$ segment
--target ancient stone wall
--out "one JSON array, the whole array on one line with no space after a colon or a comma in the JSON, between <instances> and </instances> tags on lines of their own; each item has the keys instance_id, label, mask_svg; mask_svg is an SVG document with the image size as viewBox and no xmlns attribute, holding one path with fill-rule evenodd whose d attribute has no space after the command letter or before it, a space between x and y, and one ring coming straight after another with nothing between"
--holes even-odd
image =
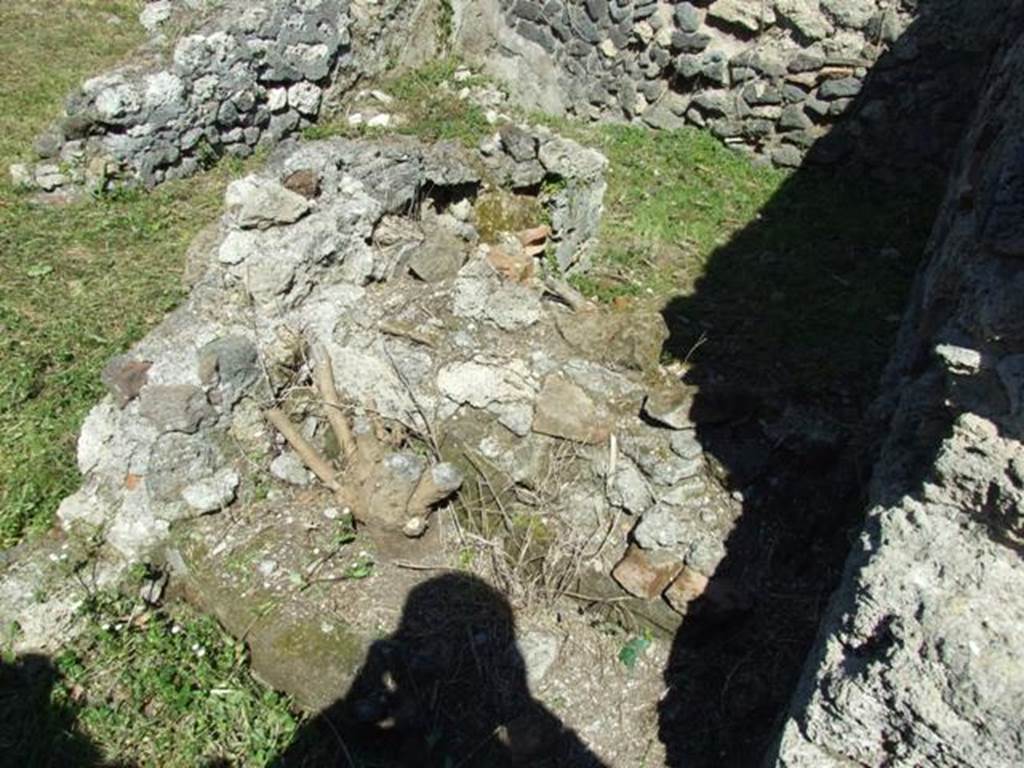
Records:
<instances>
[{"instance_id":1,"label":"ancient stone wall","mask_svg":"<svg viewBox=\"0 0 1024 768\"><path fill-rule=\"evenodd\" d=\"M36 140L37 163L12 166L14 182L50 193L77 187L101 188L114 178L151 185L190 174L224 154L247 156L257 145L272 143L317 120L326 90L343 90L361 77L381 72L394 48L411 64L445 54L447 37L456 51L502 80L522 104L593 119L630 119L659 129L690 125L706 128L730 145L783 166L798 166L805 157L830 165L854 157L875 172L945 163L970 111L989 52L999 31L1001 0L985 0L966 15L950 0L723 0L673 3L648 0L455 0L452 20L430 0L415 3L338 0L261 0L257 3L157 0L146 5L141 18L152 37L129 63L85 82L67 101L65 114Z\"/></svg>"},{"instance_id":2,"label":"ancient stone wall","mask_svg":"<svg viewBox=\"0 0 1024 768\"><path fill-rule=\"evenodd\" d=\"M876 172L945 163L971 109L989 53L1000 29L999 0L986 0L966 15L950 0L723 0L673 3L644 0L492 0L454 3L450 30L432 0L414 3L335 0L268 0L209 4L194 0L159 0L147 4L141 19L153 36L129 63L85 82L67 101L65 114L35 141L39 162L11 168L14 182L49 193L81 185L97 190L115 177L151 185L190 174L224 154L247 156L257 145L275 142L318 119L325 91L345 89L359 78L381 72L400 38L409 42L396 48L408 62L419 63L444 53L448 37L455 51L504 81L521 104L592 119L629 119L660 129L689 125L706 128L729 145L784 166L797 166L805 159L830 164L852 159Z\"/></svg>"},{"instance_id":3,"label":"ancient stone wall","mask_svg":"<svg viewBox=\"0 0 1024 768\"><path fill-rule=\"evenodd\" d=\"M990 70L984 94L963 141L889 372L879 412L888 436L871 484L871 509L806 670L776 758L778 766L917 765L1010 766L1024 761L1021 715L1024 697L1019 635L1024 619L1024 516L1024 256L1024 146L1019 127L1024 114L1024 95L1018 86L1024 72L1022 4L1012 3L999 16L1008 38Z\"/></svg>"},{"instance_id":4,"label":"ancient stone wall","mask_svg":"<svg viewBox=\"0 0 1024 768\"><path fill-rule=\"evenodd\" d=\"M369 4L347 0L261 0L254 2L205 3L200 0L160 0L147 4L140 19L153 37L127 64L87 81L67 99L65 113L34 144L40 163L12 167L14 182L49 192L84 183L95 190L112 178L138 181L147 186L191 174L225 154L246 157L260 144L273 143L316 120L326 89L349 85L362 75L378 71L386 60L383 50L395 25L409 15L407 4L395 2Z\"/></svg>"},{"instance_id":5,"label":"ancient stone wall","mask_svg":"<svg viewBox=\"0 0 1024 768\"><path fill-rule=\"evenodd\" d=\"M874 168L944 162L958 138L998 27L1000 3L980 3L992 12L964 13L957 3L908 0L730 0L667 2L653 0L489 0L460 7L460 45L469 57L511 83L517 97L539 107L596 119L630 119L661 129L692 125L708 129L726 143L784 166L798 166L810 150L812 160L832 164L854 156ZM895 123L906 127L893 133Z\"/></svg>"}]
</instances>

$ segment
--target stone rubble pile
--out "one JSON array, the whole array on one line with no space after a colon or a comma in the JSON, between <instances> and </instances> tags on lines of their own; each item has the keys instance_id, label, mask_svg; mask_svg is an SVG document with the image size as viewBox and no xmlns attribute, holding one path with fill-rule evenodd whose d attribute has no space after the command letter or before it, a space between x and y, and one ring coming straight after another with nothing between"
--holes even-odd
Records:
<instances>
[{"instance_id":1,"label":"stone rubble pile","mask_svg":"<svg viewBox=\"0 0 1024 768\"><path fill-rule=\"evenodd\" d=\"M114 555L126 563L160 556L177 526L244 501L248 488L271 481L297 492L311 480L305 467L264 421L268 407L281 407L309 442L328 452L331 438L314 398L301 395L312 349L323 350L332 364L337 388L358 432L380 420L435 444L438 455L471 477L483 464L516 518L534 519L557 534L557 546L588 553L587 568L606 577L610 572L630 594L657 601L680 573L686 582L667 594L680 613L716 568L740 506L713 480L687 412L695 394L657 365L667 332L660 314L569 308L541 253L527 270L504 270L508 241L480 242L480 201L510 185L543 189L537 209L549 219L551 260L569 268L589 247L600 217L605 161L601 155L547 131L508 125L471 153L452 143L425 145L409 140L284 143L264 170L229 185L224 218L193 247L195 285L187 302L103 373L111 394L92 410L81 431L78 458L84 486L59 507L60 524L69 532L99 531ZM431 464L406 440L383 457L381 470L407 478L410 490Z\"/></svg>"}]
</instances>

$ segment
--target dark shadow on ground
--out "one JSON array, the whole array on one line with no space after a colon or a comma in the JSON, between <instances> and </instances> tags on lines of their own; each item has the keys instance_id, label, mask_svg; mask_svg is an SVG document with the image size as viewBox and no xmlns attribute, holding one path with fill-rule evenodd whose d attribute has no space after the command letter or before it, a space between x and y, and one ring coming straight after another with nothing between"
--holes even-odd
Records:
<instances>
[{"instance_id":1,"label":"dark shadow on ground","mask_svg":"<svg viewBox=\"0 0 1024 768\"><path fill-rule=\"evenodd\" d=\"M16 658L13 662L0 661L0 766L14 768L64 768L68 766L95 766L104 765L96 748L76 730L74 709L69 703L58 701L53 694L57 673L49 659L38 655L27 655Z\"/></svg>"},{"instance_id":2,"label":"dark shadow on ground","mask_svg":"<svg viewBox=\"0 0 1024 768\"><path fill-rule=\"evenodd\" d=\"M373 644L348 694L304 725L291 747L272 764L285 768L300 766L344 766L348 768L453 768L521 766L601 768L601 762L529 693L524 663L515 644L515 624L512 609L503 596L476 577L448 573L421 584L409 593L397 631Z\"/></svg>"},{"instance_id":3,"label":"dark shadow on ground","mask_svg":"<svg viewBox=\"0 0 1024 768\"><path fill-rule=\"evenodd\" d=\"M863 517L866 487L887 418L873 403L926 242L952 152L970 114L998 33L998 2L969 15L963 2L920 0L919 18L879 61L836 130L812 148L809 162L793 174L749 226L713 254L694 293L672 299L663 311L671 333L665 353L688 364L683 380L700 388L692 413L714 414L697 425L698 435L723 484L743 501L743 513L727 542L727 553L676 634L665 674L666 694L659 706L659 730L672 768L762 766L792 698L822 615ZM828 170L814 163L829 160Z\"/></svg>"}]
</instances>

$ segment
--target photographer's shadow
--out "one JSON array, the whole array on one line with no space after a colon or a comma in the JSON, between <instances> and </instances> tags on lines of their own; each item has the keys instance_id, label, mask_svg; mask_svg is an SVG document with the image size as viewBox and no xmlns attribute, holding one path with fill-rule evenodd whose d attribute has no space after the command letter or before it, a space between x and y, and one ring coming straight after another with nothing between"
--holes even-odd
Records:
<instances>
[{"instance_id":1,"label":"photographer's shadow","mask_svg":"<svg viewBox=\"0 0 1024 768\"><path fill-rule=\"evenodd\" d=\"M12 660L0 659L0 766L23 766L27 768L56 768L60 766L115 766L102 758L100 751L76 726L74 705L64 695L53 692L61 677L50 659L42 655L28 654Z\"/></svg>"},{"instance_id":2,"label":"photographer's shadow","mask_svg":"<svg viewBox=\"0 0 1024 768\"><path fill-rule=\"evenodd\" d=\"M422 583L409 593L398 630L373 644L348 694L305 724L289 749L272 764L285 768L308 766L455 768L475 766L603 766L576 736L529 694L524 662L516 646L514 614L506 599L483 581L469 575L449 573Z\"/></svg>"}]
</instances>

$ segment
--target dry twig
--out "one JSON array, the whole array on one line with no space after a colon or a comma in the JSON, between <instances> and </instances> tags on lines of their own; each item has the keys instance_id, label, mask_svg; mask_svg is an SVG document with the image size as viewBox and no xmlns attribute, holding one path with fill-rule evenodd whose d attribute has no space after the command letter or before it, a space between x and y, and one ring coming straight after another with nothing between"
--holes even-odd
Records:
<instances>
[{"instance_id":1,"label":"dry twig","mask_svg":"<svg viewBox=\"0 0 1024 768\"><path fill-rule=\"evenodd\" d=\"M355 453L356 445L342 407L336 388L331 361L326 351L322 351L319 359L314 368L314 375L316 387L323 399L328 421L338 441L343 456L347 460Z\"/></svg>"},{"instance_id":2,"label":"dry twig","mask_svg":"<svg viewBox=\"0 0 1024 768\"><path fill-rule=\"evenodd\" d=\"M303 462L330 490L336 493L341 489L336 479L334 469L302 435L284 412L278 408L271 408L265 412L265 417L281 434Z\"/></svg>"}]
</instances>

